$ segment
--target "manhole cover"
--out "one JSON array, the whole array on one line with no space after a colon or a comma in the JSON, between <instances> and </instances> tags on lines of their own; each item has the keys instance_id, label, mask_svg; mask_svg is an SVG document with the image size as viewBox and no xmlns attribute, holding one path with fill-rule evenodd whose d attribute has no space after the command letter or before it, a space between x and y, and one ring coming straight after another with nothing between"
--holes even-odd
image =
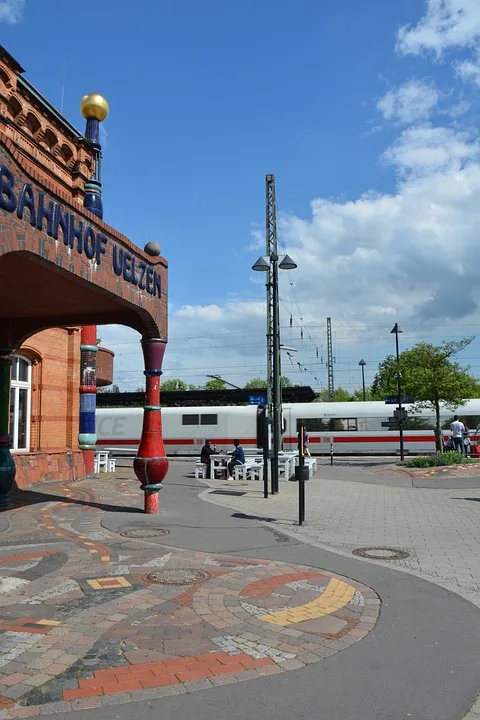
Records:
<instances>
[{"instance_id":1,"label":"manhole cover","mask_svg":"<svg viewBox=\"0 0 480 720\"><path fill-rule=\"evenodd\" d=\"M131 528L124 530L119 534L122 536L132 538L138 538L161 537L169 534L169 531L163 528L153 527L150 528Z\"/></svg>"},{"instance_id":2,"label":"manhole cover","mask_svg":"<svg viewBox=\"0 0 480 720\"><path fill-rule=\"evenodd\" d=\"M146 576L146 580L156 584L176 586L192 585L209 579L210 575L205 571L189 568L175 568L171 569L166 569L151 573Z\"/></svg>"},{"instance_id":3,"label":"manhole cover","mask_svg":"<svg viewBox=\"0 0 480 720\"><path fill-rule=\"evenodd\" d=\"M354 555L365 558L380 560L401 560L409 557L410 555L407 551L396 548L384 547L369 547L365 548L358 548L352 551Z\"/></svg>"}]
</instances>

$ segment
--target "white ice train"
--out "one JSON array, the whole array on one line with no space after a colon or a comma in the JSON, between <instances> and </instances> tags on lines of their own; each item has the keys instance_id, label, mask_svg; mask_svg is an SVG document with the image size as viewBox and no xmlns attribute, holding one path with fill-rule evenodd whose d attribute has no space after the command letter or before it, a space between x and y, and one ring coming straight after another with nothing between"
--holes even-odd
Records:
<instances>
[{"instance_id":1,"label":"white ice train","mask_svg":"<svg viewBox=\"0 0 480 720\"><path fill-rule=\"evenodd\" d=\"M393 414L395 407L381 402L334 402L330 403L295 403L282 405L284 450L297 447L297 420L303 420L309 435L311 453L322 454L329 452L330 441L333 437L335 452L341 454L395 454L399 447L399 430L391 430L384 425ZM255 448L260 446L260 409L256 406L207 407L166 407L162 409L163 435L167 455L198 455L206 437L216 444L218 449L231 449L234 438L238 438L245 447ZM139 446L143 416L143 408L98 408L97 413L97 448L110 448L114 454L133 454ZM412 411L411 406L406 406L408 413L404 434L406 452L416 454L434 451L434 417L431 411ZM480 424L480 399L467 401L465 405L457 408L456 412L473 432ZM452 410L442 409L442 428L448 429L453 416ZM444 437L450 433L446 429Z\"/></svg>"}]
</instances>

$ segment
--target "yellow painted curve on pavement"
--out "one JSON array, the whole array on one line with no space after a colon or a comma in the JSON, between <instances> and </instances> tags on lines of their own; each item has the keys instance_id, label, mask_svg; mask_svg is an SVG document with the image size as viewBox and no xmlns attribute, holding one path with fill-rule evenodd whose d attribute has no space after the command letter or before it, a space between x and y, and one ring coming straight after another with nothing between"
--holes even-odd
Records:
<instances>
[{"instance_id":1,"label":"yellow painted curve on pavement","mask_svg":"<svg viewBox=\"0 0 480 720\"><path fill-rule=\"evenodd\" d=\"M289 625L319 618L330 614L338 610L351 601L356 592L356 588L343 581L333 577L329 582L324 592L316 599L300 606L284 610L276 611L259 616L259 619L285 627Z\"/></svg>"}]
</instances>

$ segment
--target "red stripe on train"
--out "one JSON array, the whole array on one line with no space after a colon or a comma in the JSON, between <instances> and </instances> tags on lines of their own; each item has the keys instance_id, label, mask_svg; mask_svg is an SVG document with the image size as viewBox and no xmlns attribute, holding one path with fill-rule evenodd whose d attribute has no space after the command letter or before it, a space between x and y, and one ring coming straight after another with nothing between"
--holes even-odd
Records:
<instances>
[{"instance_id":1,"label":"red stripe on train","mask_svg":"<svg viewBox=\"0 0 480 720\"><path fill-rule=\"evenodd\" d=\"M399 435L391 434L387 436L334 436L334 443L382 443L399 442ZM405 442L434 442L434 435L411 436L405 434L404 437ZM330 442L323 439L309 436L309 440L310 444L317 444L328 445ZM298 441L297 437L283 438L284 443L296 444Z\"/></svg>"},{"instance_id":2,"label":"red stripe on train","mask_svg":"<svg viewBox=\"0 0 480 720\"><path fill-rule=\"evenodd\" d=\"M140 439L122 439L112 438L110 439L98 439L96 445L140 445ZM196 443L193 439L164 439L164 445L200 445L200 443ZM214 444L233 445L233 439L223 438L218 439L216 438L211 438L211 443ZM241 445L256 445L257 441L255 438L241 439Z\"/></svg>"},{"instance_id":3,"label":"red stripe on train","mask_svg":"<svg viewBox=\"0 0 480 720\"><path fill-rule=\"evenodd\" d=\"M334 444L377 443L399 443L399 435L390 434L386 436L338 436L334 437ZM103 439L97 440L97 445L136 446L140 445L140 439L118 439ZM404 435L405 442L418 443L434 443L434 434L417 436ZM166 446L171 445L196 446L200 445L192 439L179 438L175 439L163 439ZM216 439L212 438L210 442L223 445L233 445L233 439L225 438ZM310 445L317 444L326 447L329 443L320 438L310 437ZM258 441L254 438L241 439L241 445L256 445ZM297 444L298 440L297 437L288 437L283 439L284 443L289 444Z\"/></svg>"}]
</instances>

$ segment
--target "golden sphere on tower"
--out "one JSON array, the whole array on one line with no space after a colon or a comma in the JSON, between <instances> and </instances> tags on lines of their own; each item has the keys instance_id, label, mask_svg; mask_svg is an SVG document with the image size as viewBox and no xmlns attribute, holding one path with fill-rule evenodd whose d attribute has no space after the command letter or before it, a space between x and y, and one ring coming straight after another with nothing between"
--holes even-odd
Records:
<instances>
[{"instance_id":1,"label":"golden sphere on tower","mask_svg":"<svg viewBox=\"0 0 480 720\"><path fill-rule=\"evenodd\" d=\"M83 97L80 103L80 110L85 119L92 118L102 121L106 118L109 112L109 105L106 99L99 94L93 93L92 94L88 94Z\"/></svg>"}]
</instances>

